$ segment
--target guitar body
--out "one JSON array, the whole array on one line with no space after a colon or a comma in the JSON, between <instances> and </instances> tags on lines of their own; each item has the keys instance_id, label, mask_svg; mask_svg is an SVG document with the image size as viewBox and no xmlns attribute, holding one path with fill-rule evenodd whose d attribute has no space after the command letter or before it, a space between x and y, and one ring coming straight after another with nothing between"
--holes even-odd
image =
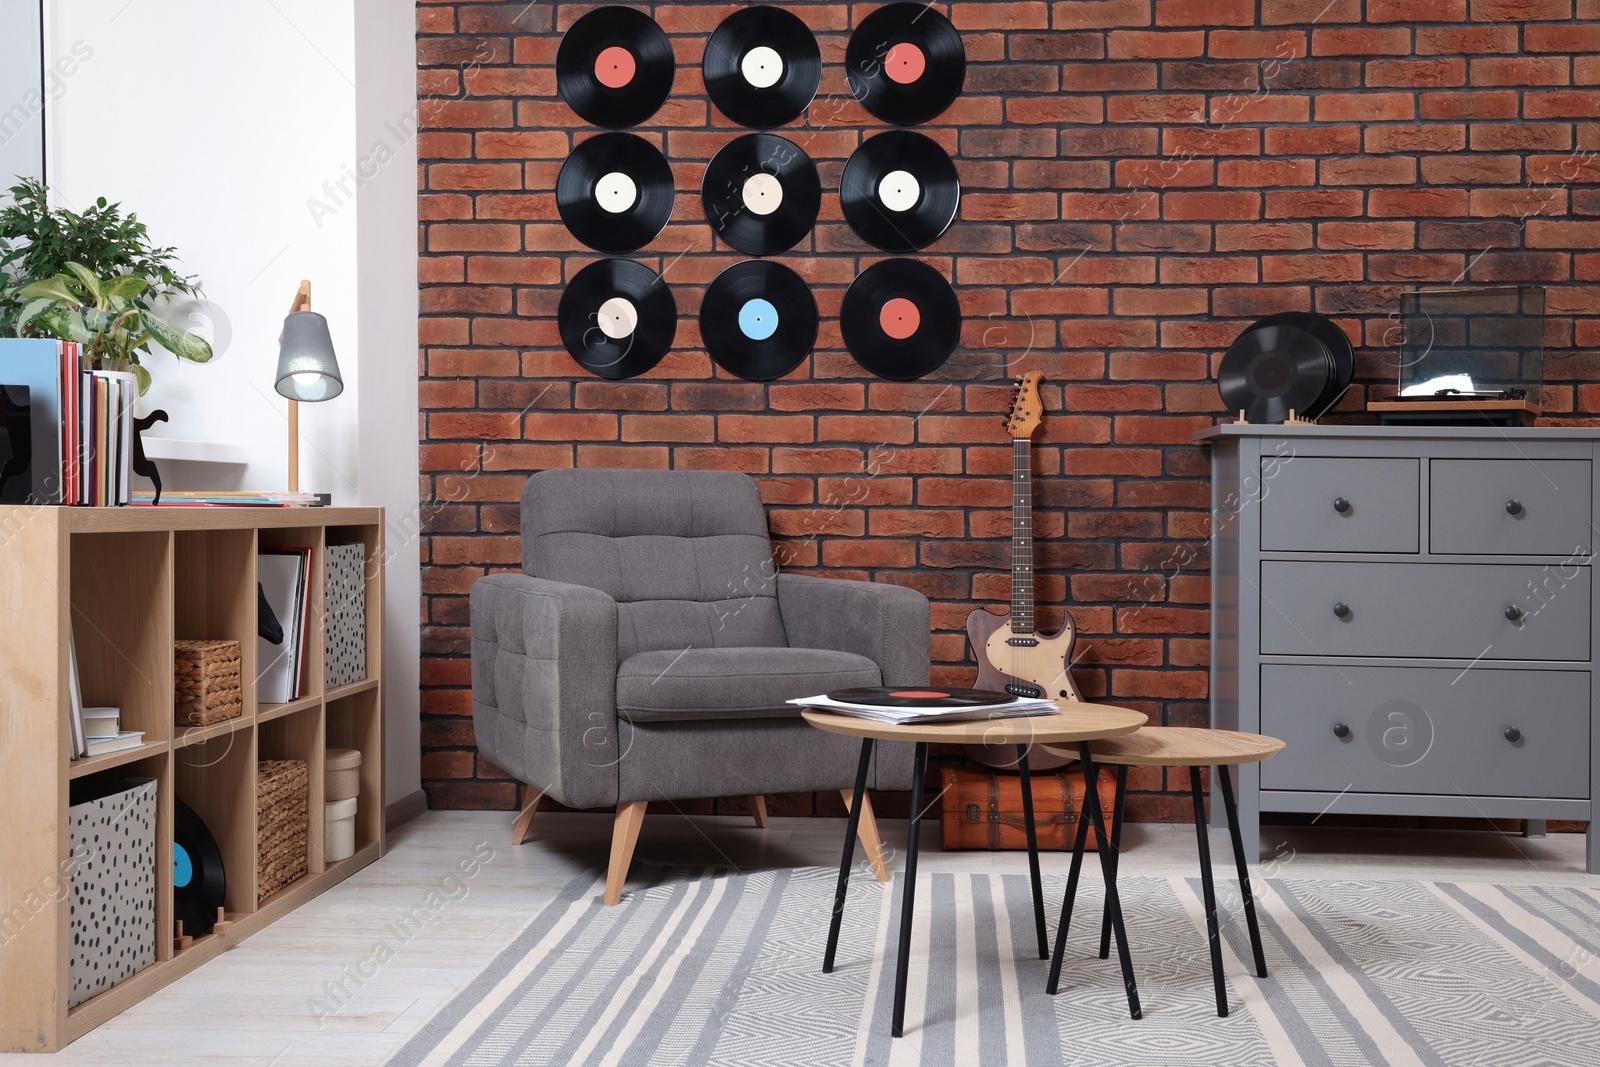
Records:
<instances>
[{"instance_id":1,"label":"guitar body","mask_svg":"<svg viewBox=\"0 0 1600 1067\"><path fill-rule=\"evenodd\" d=\"M1068 668L1075 639L1075 628L1070 616L1059 633L1049 636L1035 634L1022 637L1033 644L1015 644L1010 614L979 608L969 613L966 623L967 636L979 668L974 688L1056 699L1082 700L1081 694ZM984 765L999 769L1012 769L1018 764L1015 745L967 745L968 756ZM1057 769L1072 760L1049 753L1036 745L1029 749L1029 771Z\"/></svg>"}]
</instances>

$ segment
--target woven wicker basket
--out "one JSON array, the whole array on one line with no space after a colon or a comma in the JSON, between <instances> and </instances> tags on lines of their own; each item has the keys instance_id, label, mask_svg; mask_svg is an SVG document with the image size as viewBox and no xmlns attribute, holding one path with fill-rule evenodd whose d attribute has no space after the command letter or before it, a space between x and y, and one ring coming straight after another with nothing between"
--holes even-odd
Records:
<instances>
[{"instance_id":1,"label":"woven wicker basket","mask_svg":"<svg viewBox=\"0 0 1600 1067\"><path fill-rule=\"evenodd\" d=\"M307 762L295 760L270 760L261 762L258 768L257 795L257 874L258 902L304 876L308 872L309 774Z\"/></svg>"},{"instance_id":2,"label":"woven wicker basket","mask_svg":"<svg viewBox=\"0 0 1600 1067\"><path fill-rule=\"evenodd\" d=\"M182 726L206 726L241 716L242 711L241 668L241 647L238 641L177 640L175 644L175 696L176 724Z\"/></svg>"}]
</instances>

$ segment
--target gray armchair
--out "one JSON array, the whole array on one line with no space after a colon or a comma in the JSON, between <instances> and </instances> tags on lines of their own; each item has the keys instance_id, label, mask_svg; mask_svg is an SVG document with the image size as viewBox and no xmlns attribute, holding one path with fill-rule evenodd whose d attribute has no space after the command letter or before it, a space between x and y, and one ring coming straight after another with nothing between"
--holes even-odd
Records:
<instances>
[{"instance_id":1,"label":"gray armchair","mask_svg":"<svg viewBox=\"0 0 1600 1067\"><path fill-rule=\"evenodd\" d=\"M758 825L765 825L764 793L838 789L850 799L860 750L857 740L810 728L786 700L853 685L923 686L929 682L929 605L920 592L892 585L777 574L764 511L755 482L743 474L712 471L552 470L530 476L522 497L523 574L492 574L475 582L471 594L473 715L480 752L538 792L518 818L513 837L520 844L543 794L571 807L616 807L605 900L614 905L620 896L647 801L752 796ZM911 788L912 746L879 744L869 782L880 790ZM887 879L870 806L864 806L860 837L881 881Z\"/></svg>"}]
</instances>

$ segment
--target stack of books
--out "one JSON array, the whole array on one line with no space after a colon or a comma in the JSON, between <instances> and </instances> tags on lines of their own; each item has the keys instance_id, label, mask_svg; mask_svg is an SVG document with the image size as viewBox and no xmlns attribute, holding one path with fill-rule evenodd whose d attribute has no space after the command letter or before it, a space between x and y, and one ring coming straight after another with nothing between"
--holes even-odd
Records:
<instances>
[{"instance_id":1,"label":"stack of books","mask_svg":"<svg viewBox=\"0 0 1600 1067\"><path fill-rule=\"evenodd\" d=\"M0 451L4 451L4 477L0 479L0 498L8 502L110 506L129 503L132 492L133 423L139 383L132 373L83 369L80 344L48 339L0 339L0 382L5 398L5 433L0 435Z\"/></svg>"},{"instance_id":2,"label":"stack of books","mask_svg":"<svg viewBox=\"0 0 1600 1067\"><path fill-rule=\"evenodd\" d=\"M308 548L284 547L264 547L257 558L262 618L270 611L278 634L278 641L258 635L258 700L263 703L290 703L305 694L308 635L310 628L310 579L312 571L312 550ZM271 632L275 627L263 626L263 632Z\"/></svg>"},{"instance_id":3,"label":"stack of books","mask_svg":"<svg viewBox=\"0 0 1600 1067\"><path fill-rule=\"evenodd\" d=\"M1059 710L1053 700L1013 698L985 704L963 703L945 707L930 706L925 702L913 707L900 703L872 703L841 700L827 694L789 700L789 704L896 725L940 723L1054 714Z\"/></svg>"},{"instance_id":4,"label":"stack of books","mask_svg":"<svg viewBox=\"0 0 1600 1067\"><path fill-rule=\"evenodd\" d=\"M115 707L88 707L84 706L75 650L75 641L69 641L70 759L77 760L143 746L144 731L125 731L121 729L120 709Z\"/></svg>"}]
</instances>

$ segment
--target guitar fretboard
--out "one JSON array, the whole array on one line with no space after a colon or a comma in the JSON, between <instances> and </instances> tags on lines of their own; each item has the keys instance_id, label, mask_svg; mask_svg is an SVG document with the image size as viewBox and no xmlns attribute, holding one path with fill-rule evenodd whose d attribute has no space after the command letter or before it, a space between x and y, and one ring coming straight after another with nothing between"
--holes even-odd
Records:
<instances>
[{"instance_id":1,"label":"guitar fretboard","mask_svg":"<svg viewBox=\"0 0 1600 1067\"><path fill-rule=\"evenodd\" d=\"M1031 438L1013 440L1013 484L1012 499L1013 521L1011 627L1014 634L1031 634L1035 632L1034 612L1033 519L1031 473Z\"/></svg>"}]
</instances>

